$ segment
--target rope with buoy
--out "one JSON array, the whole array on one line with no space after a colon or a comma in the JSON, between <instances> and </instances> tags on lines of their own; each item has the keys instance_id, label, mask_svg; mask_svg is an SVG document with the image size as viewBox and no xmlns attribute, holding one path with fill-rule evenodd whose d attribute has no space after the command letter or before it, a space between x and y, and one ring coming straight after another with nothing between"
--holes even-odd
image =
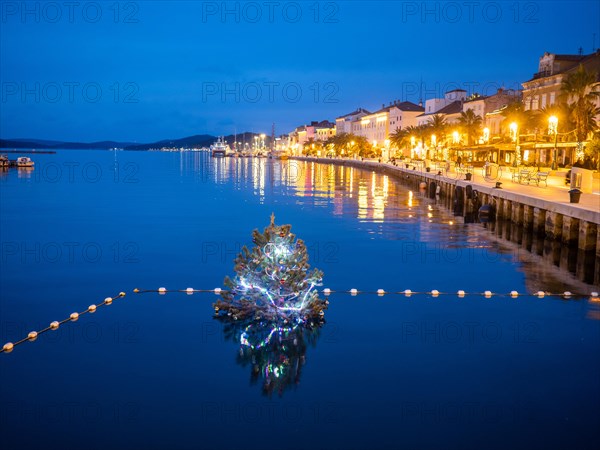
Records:
<instances>
[{"instance_id":1,"label":"rope with buoy","mask_svg":"<svg viewBox=\"0 0 600 450\"><path fill-rule=\"evenodd\" d=\"M112 304L114 300L126 296L125 292L120 292L117 296L105 298L100 304L92 304L85 310L81 312L74 312L69 315L69 317L60 321L54 321L50 323L48 327L38 331L32 331L24 338L13 343L11 342L6 343L0 350L0 353L11 353L15 347L28 341L31 342L35 341L40 335L49 331L55 331L62 325L68 322L75 322L82 316L86 314L92 314L96 312L98 308Z\"/></svg>"},{"instance_id":2,"label":"rope with buoy","mask_svg":"<svg viewBox=\"0 0 600 450\"><path fill-rule=\"evenodd\" d=\"M408 297L415 295L425 295L434 297L445 296L456 296L460 298L468 296L482 296L487 298L496 297L508 297L512 298L523 297L535 297L539 298L550 297L560 297L566 299L590 298L600 301L600 293L593 291L588 294L582 293L573 293L569 291L565 291L560 293L554 293L546 291L541 291L525 293L520 293L515 290L508 292L495 292L488 290L481 292L468 292L464 290L459 290L456 292L442 292L437 290L423 291L413 291L409 289L401 291L386 291L383 289L378 289L374 291L362 291L355 288L347 290L337 290L326 288L321 291L326 297L332 294L349 294L353 296L360 294L375 294L379 296L390 295L402 295ZM164 294L173 292L176 293L185 293L189 295L196 293L213 293L217 295L229 291L220 288L208 289L200 289L190 288L169 290L163 286L157 289L147 289L141 290L137 288L132 292L137 293L155 293Z\"/></svg>"},{"instance_id":3,"label":"rope with buoy","mask_svg":"<svg viewBox=\"0 0 600 450\"><path fill-rule=\"evenodd\" d=\"M423 291L414 291L407 289L400 291L387 291L380 289L373 291L361 291L355 288L347 290L337 290L326 288L321 291L328 298L331 294L348 294L352 296L363 295L376 295L380 297L387 295L398 295L406 297L419 296L430 296L436 298L442 296L454 296L460 298L475 296L487 298L498 297L518 298L523 297L534 297L538 298L553 297L565 299L578 299L587 298L591 301L600 303L600 294L595 291L586 294L567 291L560 293L554 293L543 291L538 291L534 293L523 293L513 290L508 293L496 292L488 290L481 292L469 292L462 290L455 292L442 292L437 290ZM95 313L99 307L111 305L115 299L125 297L125 292L120 292L117 296L105 298L101 303L91 305L84 311L71 313L68 318L58 321L53 321L46 328L28 333L27 337L13 343L9 341L0 349L0 353L11 353L15 347L28 341L33 342L43 333L56 330L62 325L68 322L76 322L82 315ZM164 287L156 289L134 289L133 292L138 294L151 293L157 293L163 295L167 293L185 293L189 295L196 293L212 293L216 295L229 291L221 288L207 289L196 289L192 288L169 290Z\"/></svg>"}]
</instances>

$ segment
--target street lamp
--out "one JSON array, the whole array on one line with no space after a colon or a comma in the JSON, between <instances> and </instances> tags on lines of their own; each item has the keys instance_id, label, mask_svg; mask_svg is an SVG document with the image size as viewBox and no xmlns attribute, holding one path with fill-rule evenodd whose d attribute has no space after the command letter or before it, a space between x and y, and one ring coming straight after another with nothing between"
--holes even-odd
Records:
<instances>
[{"instance_id":1,"label":"street lamp","mask_svg":"<svg viewBox=\"0 0 600 450\"><path fill-rule=\"evenodd\" d=\"M488 143L489 141L490 131L487 127L483 129L483 139L484 143Z\"/></svg>"},{"instance_id":2,"label":"street lamp","mask_svg":"<svg viewBox=\"0 0 600 450\"><path fill-rule=\"evenodd\" d=\"M453 138L453 143L455 144L459 144L460 142L460 135L458 131L454 131L452 134Z\"/></svg>"},{"instance_id":3,"label":"street lamp","mask_svg":"<svg viewBox=\"0 0 600 450\"><path fill-rule=\"evenodd\" d=\"M553 162L552 160L551 170L557 170L557 140L558 130L557 132L558 124L558 118L554 115L549 117L549 121L548 134L554 134Z\"/></svg>"},{"instance_id":4,"label":"street lamp","mask_svg":"<svg viewBox=\"0 0 600 450\"><path fill-rule=\"evenodd\" d=\"M518 166L521 164L521 158L520 149L518 124L516 122L512 122L509 127L510 128L512 140L516 143L516 150L515 165Z\"/></svg>"}]
</instances>

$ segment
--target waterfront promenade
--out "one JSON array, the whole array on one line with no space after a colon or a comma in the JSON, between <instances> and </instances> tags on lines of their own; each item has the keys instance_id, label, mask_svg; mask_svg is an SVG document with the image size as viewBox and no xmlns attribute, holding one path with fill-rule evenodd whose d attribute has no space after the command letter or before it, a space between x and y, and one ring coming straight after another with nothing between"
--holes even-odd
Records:
<instances>
[{"instance_id":1,"label":"waterfront promenade","mask_svg":"<svg viewBox=\"0 0 600 450\"><path fill-rule=\"evenodd\" d=\"M579 203L570 203L569 186L565 184L565 172L548 175L547 184L542 182L540 185L520 183L512 180L512 173L509 167L501 166L500 170L491 177L485 177L483 168L473 168L471 181L466 181L464 172L457 172L453 166L447 171L432 164L431 171L427 173L421 161L414 162L400 161L395 165L391 163L380 163L375 159L323 158L300 156L292 159L311 161L328 164L346 165L389 173L417 175L429 180L459 185L464 187L469 184L479 192L513 201L518 201L539 208L600 225L600 179L594 177L592 193L582 193ZM497 181L502 183L500 189L495 188ZM405 168L405 164L409 164L409 168Z\"/></svg>"}]
</instances>

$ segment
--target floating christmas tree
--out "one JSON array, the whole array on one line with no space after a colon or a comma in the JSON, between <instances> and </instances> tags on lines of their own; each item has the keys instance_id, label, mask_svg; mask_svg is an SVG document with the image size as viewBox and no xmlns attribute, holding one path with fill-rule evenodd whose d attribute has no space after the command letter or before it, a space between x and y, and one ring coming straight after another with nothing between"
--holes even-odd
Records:
<instances>
[{"instance_id":1,"label":"floating christmas tree","mask_svg":"<svg viewBox=\"0 0 600 450\"><path fill-rule=\"evenodd\" d=\"M216 316L226 316L235 320L244 320L249 318L292 323L302 323L312 319L322 319L328 302L319 298L316 286L322 285L322 272L316 269L309 272L308 255L304 242L291 233L291 225L275 225L275 218L272 214L270 225L261 233L257 230L252 231L254 246L251 252L245 245L235 260L235 278L226 277L224 282L226 289L221 293L222 299L214 304Z\"/></svg>"}]
</instances>

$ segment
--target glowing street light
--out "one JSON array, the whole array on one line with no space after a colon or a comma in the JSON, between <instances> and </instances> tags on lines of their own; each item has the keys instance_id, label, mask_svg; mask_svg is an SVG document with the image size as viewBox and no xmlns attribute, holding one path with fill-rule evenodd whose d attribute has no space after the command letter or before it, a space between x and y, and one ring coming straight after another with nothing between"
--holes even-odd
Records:
<instances>
[{"instance_id":1,"label":"glowing street light","mask_svg":"<svg viewBox=\"0 0 600 450\"><path fill-rule=\"evenodd\" d=\"M489 127L488 129L487 127L483 129L483 140L486 144L487 143L489 142L490 132Z\"/></svg>"},{"instance_id":2,"label":"glowing street light","mask_svg":"<svg viewBox=\"0 0 600 450\"><path fill-rule=\"evenodd\" d=\"M261 135L260 133L261 142L262 140L261 144L261 146L264 150L265 146L265 140L266 136L263 132Z\"/></svg>"},{"instance_id":3,"label":"glowing street light","mask_svg":"<svg viewBox=\"0 0 600 450\"><path fill-rule=\"evenodd\" d=\"M452 134L453 138L453 143L455 144L459 144L460 142L460 135L458 131L454 131Z\"/></svg>"},{"instance_id":4,"label":"glowing street light","mask_svg":"<svg viewBox=\"0 0 600 450\"><path fill-rule=\"evenodd\" d=\"M551 167L552 171L557 169L557 148L558 122L558 118L554 115L549 117L549 121L548 134L554 134L554 142L553 155L553 159Z\"/></svg>"},{"instance_id":5,"label":"glowing street light","mask_svg":"<svg viewBox=\"0 0 600 450\"><path fill-rule=\"evenodd\" d=\"M516 122L512 122L509 126L510 131L511 133L511 137L514 143L515 142L516 142L518 134L517 135L518 129L518 125Z\"/></svg>"},{"instance_id":6,"label":"glowing street light","mask_svg":"<svg viewBox=\"0 0 600 450\"><path fill-rule=\"evenodd\" d=\"M509 126L511 134L512 139L516 144L516 150L515 165L518 166L521 164L521 158L519 140L519 132L518 125L516 122L512 122Z\"/></svg>"}]
</instances>

